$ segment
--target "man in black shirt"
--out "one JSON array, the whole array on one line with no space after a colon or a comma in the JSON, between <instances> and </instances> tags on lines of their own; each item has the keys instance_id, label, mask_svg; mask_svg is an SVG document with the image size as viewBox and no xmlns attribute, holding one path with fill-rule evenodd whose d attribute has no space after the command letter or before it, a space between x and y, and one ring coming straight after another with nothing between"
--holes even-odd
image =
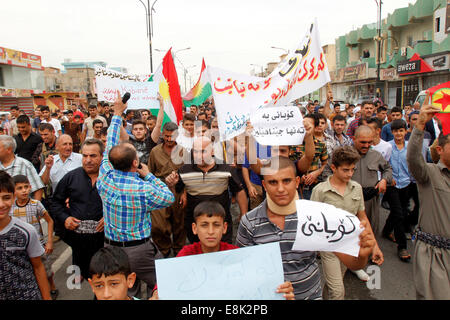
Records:
<instances>
[{"instance_id":1,"label":"man in black shirt","mask_svg":"<svg viewBox=\"0 0 450 320\"><path fill-rule=\"evenodd\" d=\"M32 157L38 145L42 142L42 138L37 134L32 131L31 123L29 117L25 115L20 115L16 120L17 129L19 133L14 136L17 146L15 154L31 162L32 161Z\"/></svg>"},{"instance_id":2,"label":"man in black shirt","mask_svg":"<svg viewBox=\"0 0 450 320\"><path fill-rule=\"evenodd\" d=\"M103 144L100 140L94 139L87 139L83 144L81 148L82 158L82 166L67 173L59 182L53 195L51 203L51 210L58 222L64 224L66 230L63 239L72 249L73 264L79 266L81 270L81 276L86 279L89 274L89 264L92 257L104 244L102 200L97 191L96 183L104 149ZM66 206L66 199L69 199L69 207Z\"/></svg>"}]
</instances>

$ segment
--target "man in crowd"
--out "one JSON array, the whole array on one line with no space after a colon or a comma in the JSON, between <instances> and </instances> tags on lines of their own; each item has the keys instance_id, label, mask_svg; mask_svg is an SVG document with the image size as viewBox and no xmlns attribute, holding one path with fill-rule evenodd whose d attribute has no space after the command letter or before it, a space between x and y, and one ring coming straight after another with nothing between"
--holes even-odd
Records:
<instances>
[{"instance_id":1,"label":"man in crowd","mask_svg":"<svg viewBox=\"0 0 450 320\"><path fill-rule=\"evenodd\" d=\"M61 123L57 119L53 119L51 116L51 114L50 110L48 106L42 106L41 109L41 114L42 112L43 120L42 119L41 124L43 123L47 123L52 125L54 129L54 133L57 139L62 133Z\"/></svg>"},{"instance_id":2,"label":"man in crowd","mask_svg":"<svg viewBox=\"0 0 450 320\"><path fill-rule=\"evenodd\" d=\"M371 225L374 234L377 235L379 228L379 194L385 193L388 185L391 185L392 181L392 169L388 161L385 160L380 153L372 149L374 132L369 126L361 126L356 130L354 138L354 146L360 155L360 158L356 165L354 174L352 179L360 184L363 188L363 192L364 196L366 213ZM381 181L378 177L378 172L381 172ZM373 259L377 259L376 255Z\"/></svg>"},{"instance_id":3,"label":"man in crowd","mask_svg":"<svg viewBox=\"0 0 450 320\"><path fill-rule=\"evenodd\" d=\"M83 130L81 135L81 139L83 142L86 138L90 138L94 135L93 124L94 120L98 119L102 121L104 126L108 126L106 119L97 114L97 107L94 105L89 105L89 117L84 121Z\"/></svg>"},{"instance_id":4,"label":"man in crowd","mask_svg":"<svg viewBox=\"0 0 450 320\"><path fill-rule=\"evenodd\" d=\"M394 137L391 130L391 122L390 122L383 126L383 128L381 132L381 137L384 141L388 142L394 139ZM403 117L402 110L400 107L393 107L390 111L390 113L391 121L397 120L402 118Z\"/></svg>"},{"instance_id":5,"label":"man in crowd","mask_svg":"<svg viewBox=\"0 0 450 320\"><path fill-rule=\"evenodd\" d=\"M18 128L18 134L14 136L17 146L15 153L19 156L31 162L34 152L38 146L42 142L42 138L37 134L31 131L32 129L29 117L25 115L20 115L16 120L17 130Z\"/></svg>"},{"instance_id":6,"label":"man in crowd","mask_svg":"<svg viewBox=\"0 0 450 320\"><path fill-rule=\"evenodd\" d=\"M374 108L373 102L370 101L366 101L362 103L361 112L361 118L366 119L370 118L373 116ZM359 118L356 118L349 124L346 135L353 139L356 130L360 124L360 120Z\"/></svg>"},{"instance_id":7,"label":"man in crowd","mask_svg":"<svg viewBox=\"0 0 450 320\"><path fill-rule=\"evenodd\" d=\"M213 156L213 145L210 139L206 137L200 137L194 140L192 152L193 152L193 163L185 163L178 171L179 177L176 189L176 193L183 193L181 201L186 208L185 215L185 228L188 240L192 243L197 242L198 238L192 233L193 212L196 205L203 201L217 201L223 206L226 212L226 221L229 227L222 240L231 244L232 240L232 219L230 211L230 198L229 191L236 196L237 201L239 205L241 216L245 214L248 210L247 197L241 181L238 176L235 168L227 164L217 164Z\"/></svg>"},{"instance_id":8,"label":"man in crowd","mask_svg":"<svg viewBox=\"0 0 450 320\"><path fill-rule=\"evenodd\" d=\"M181 194L172 189L175 196L175 202L169 207L153 210L151 214L152 220L152 237L162 254L167 258L170 254L171 249L175 257L185 244L186 237L186 233L184 225L184 209L180 202L181 198ZM156 146L151 150L148 162L149 169L155 176L163 181L173 172L178 170L182 165L182 162L178 163L174 163L172 155L178 152L182 149L175 141L175 137L178 127L174 122L168 122L163 127L162 138L163 136L163 143Z\"/></svg>"},{"instance_id":9,"label":"man in crowd","mask_svg":"<svg viewBox=\"0 0 450 320\"><path fill-rule=\"evenodd\" d=\"M80 122L80 118L81 119L79 115L74 115L74 113L71 109L67 112L67 116L68 120L67 121L63 121L62 125L64 129L64 133L70 135L72 139L73 143L73 151L75 152L79 152L80 148L81 138L82 126Z\"/></svg>"},{"instance_id":10,"label":"man in crowd","mask_svg":"<svg viewBox=\"0 0 450 320\"><path fill-rule=\"evenodd\" d=\"M392 145L389 143L381 139L380 134L381 136L382 124L382 123L380 119L376 117L372 117L374 118L367 119L366 124L368 126L372 129L374 133L372 145L372 148L380 153L386 161L389 161L391 156L392 150Z\"/></svg>"},{"instance_id":11,"label":"man in crowd","mask_svg":"<svg viewBox=\"0 0 450 320\"><path fill-rule=\"evenodd\" d=\"M23 175L27 177L30 183L31 187L31 191L34 199L41 201L42 198L44 185L41 180L32 164L27 160L14 154L17 146L14 138L10 136L4 135L0 135L0 170L5 170L12 178L16 175Z\"/></svg>"},{"instance_id":12,"label":"man in crowd","mask_svg":"<svg viewBox=\"0 0 450 320\"><path fill-rule=\"evenodd\" d=\"M438 139L438 151L440 159L438 164L427 164L424 160L422 154L423 133L426 125L440 109L432 106L427 95L410 138L407 149L407 161L410 172L417 182L419 193L420 209L418 225L418 230L413 263L413 272L417 299L434 299L450 300L450 281L449 277L450 255L449 241L450 237L450 221L449 217L450 199L448 190L450 189L450 135L441 135Z\"/></svg>"},{"instance_id":13,"label":"man in crowd","mask_svg":"<svg viewBox=\"0 0 450 320\"><path fill-rule=\"evenodd\" d=\"M236 243L239 247L243 247L274 242L279 242L281 251L285 281L290 281L294 288L295 299L322 299L322 293L320 273L316 257L316 252L292 250L297 228L297 212L295 202L298 198L297 189L301 180L296 173L296 168L292 161L284 157L280 157L272 160L279 162L277 168L270 169L264 174L263 185L267 194L267 199L258 207L241 217ZM335 254L349 269L359 269L365 266L372 251L375 243L373 235L367 228L360 235L360 250L357 258L340 253ZM367 221L361 222L366 227Z\"/></svg>"},{"instance_id":14,"label":"man in crowd","mask_svg":"<svg viewBox=\"0 0 450 320\"><path fill-rule=\"evenodd\" d=\"M158 99L160 103L160 108L158 113L158 117L155 125L150 134L148 132L145 120L134 120L132 126L132 134L129 138L129 142L135 147L139 157L139 161L146 164L148 163L151 150L156 146L159 140L161 132L161 127L164 115L164 106L162 98L158 95Z\"/></svg>"},{"instance_id":15,"label":"man in crowd","mask_svg":"<svg viewBox=\"0 0 450 320\"><path fill-rule=\"evenodd\" d=\"M64 234L62 239L72 248L72 260L73 264L79 266L81 271L81 279L75 279L81 281L88 278L89 274L89 264L92 257L104 244L104 235L103 233L104 223L102 207L102 200L99 195L96 185L99 173L103 149L103 144L98 139L86 139L81 148L82 158L82 166L68 172L62 178L57 184L50 203L51 212L55 217L58 223L65 226ZM59 146L62 152L62 158L66 157L69 153L70 149L70 137L65 137ZM64 172L64 164L73 164L66 159L67 162L55 163L60 174ZM52 166L49 159L45 165ZM43 176L49 174L48 168L46 174L44 170ZM56 176L52 180L57 181ZM68 198L68 205L65 203Z\"/></svg>"},{"instance_id":16,"label":"man in crowd","mask_svg":"<svg viewBox=\"0 0 450 320\"><path fill-rule=\"evenodd\" d=\"M122 126L122 120L121 116L127 107L123 102L119 92L117 92L117 96L114 106L114 113L108 133L106 149L104 153L97 185L99 193L103 202L103 208L105 239L105 245L121 246L129 256L131 271L136 273L138 279L145 281L149 290L154 287L156 280L154 259L159 252L151 238L151 219L150 212L156 209L169 207L175 199L167 185L150 173L146 164L139 161L135 147L131 143L124 142L119 144L119 137ZM130 296L136 296L139 280L130 291Z\"/></svg>"},{"instance_id":17,"label":"man in crowd","mask_svg":"<svg viewBox=\"0 0 450 320\"><path fill-rule=\"evenodd\" d=\"M46 158L49 154L56 154L55 147L56 149L56 138L54 128L50 123L41 123L39 126L39 131L42 141L37 147L32 157L32 162L36 169L36 170L40 171L43 165Z\"/></svg>"}]
</instances>

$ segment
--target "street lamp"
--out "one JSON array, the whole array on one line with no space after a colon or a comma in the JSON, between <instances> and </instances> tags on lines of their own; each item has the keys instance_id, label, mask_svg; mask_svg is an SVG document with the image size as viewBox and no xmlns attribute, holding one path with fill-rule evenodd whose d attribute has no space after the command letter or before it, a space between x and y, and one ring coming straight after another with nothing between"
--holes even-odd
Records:
<instances>
[{"instance_id":1,"label":"street lamp","mask_svg":"<svg viewBox=\"0 0 450 320\"><path fill-rule=\"evenodd\" d=\"M283 48L279 47L271 46L271 48L276 49L277 49L285 51L286 54L289 54L289 50L287 50Z\"/></svg>"},{"instance_id":2,"label":"street lamp","mask_svg":"<svg viewBox=\"0 0 450 320\"><path fill-rule=\"evenodd\" d=\"M376 92L377 98L380 98L381 92L380 76L381 52L381 40L382 42L381 33L382 23L381 18L381 14L382 0L375 0L375 1L377 5L377 13L378 17L377 22L377 28L378 34L376 38L377 44L378 44L377 49L377 71L376 88L377 86Z\"/></svg>"},{"instance_id":3,"label":"street lamp","mask_svg":"<svg viewBox=\"0 0 450 320\"><path fill-rule=\"evenodd\" d=\"M152 52L152 46L153 26L153 15L152 17L153 12L157 12L153 9L154 6L158 0L154 1L150 7L150 0L147 0L147 6L142 0L138 0L141 2L145 9L146 15L146 22L147 36L149 40L149 44L150 62L150 69L151 73L153 73Z\"/></svg>"},{"instance_id":4,"label":"street lamp","mask_svg":"<svg viewBox=\"0 0 450 320\"><path fill-rule=\"evenodd\" d=\"M185 88L186 89L184 90L186 95L187 91L187 87L186 78L188 71L188 69L196 67L196 65L191 65L193 66L189 66L185 68L184 69L184 76Z\"/></svg>"}]
</instances>

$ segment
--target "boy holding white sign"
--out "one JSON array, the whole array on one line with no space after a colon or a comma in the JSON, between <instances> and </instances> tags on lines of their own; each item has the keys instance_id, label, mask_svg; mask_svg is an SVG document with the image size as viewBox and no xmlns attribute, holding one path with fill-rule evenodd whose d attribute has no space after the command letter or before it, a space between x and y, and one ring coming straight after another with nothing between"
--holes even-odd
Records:
<instances>
[{"instance_id":1,"label":"boy holding white sign","mask_svg":"<svg viewBox=\"0 0 450 320\"><path fill-rule=\"evenodd\" d=\"M352 178L355 166L360 157L356 150L352 147L348 146L338 147L333 153L331 166L333 173L327 180L319 184L314 188L310 200L330 204L357 216L360 221L366 221L368 230L373 233L365 213L364 200L361 185L350 179ZM333 252L321 252L321 256L325 283L323 294L324 299L335 300L343 300L345 295L345 290L343 280L347 268Z\"/></svg>"},{"instance_id":2,"label":"boy holding white sign","mask_svg":"<svg viewBox=\"0 0 450 320\"><path fill-rule=\"evenodd\" d=\"M187 256L208 253L230 250L239 248L237 246L221 241L223 235L225 235L227 230L227 222L225 221L226 213L222 205L214 201L203 201L196 206L194 210L194 221L192 225L193 234L197 235L200 241L192 244L184 246L182 250L178 253L177 257ZM279 286L276 291L279 293L284 293L284 297L288 300L293 300L294 298L293 288L291 283L287 281ZM157 286L155 286L151 300L159 300Z\"/></svg>"}]
</instances>

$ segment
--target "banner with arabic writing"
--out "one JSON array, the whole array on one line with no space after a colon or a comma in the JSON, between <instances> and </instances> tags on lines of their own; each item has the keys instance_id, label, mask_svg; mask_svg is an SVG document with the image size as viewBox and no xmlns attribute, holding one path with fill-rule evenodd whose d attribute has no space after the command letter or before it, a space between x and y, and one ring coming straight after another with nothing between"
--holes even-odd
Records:
<instances>
[{"instance_id":1,"label":"banner with arabic writing","mask_svg":"<svg viewBox=\"0 0 450 320\"><path fill-rule=\"evenodd\" d=\"M114 102L117 96L115 91L119 90L122 97L126 92L130 92L131 96L128 102L128 109L159 109L159 103L157 99L158 89L158 85L154 82L145 82L145 76L127 74L101 67L96 67L95 72L96 78L97 98L99 101Z\"/></svg>"},{"instance_id":2,"label":"banner with arabic writing","mask_svg":"<svg viewBox=\"0 0 450 320\"><path fill-rule=\"evenodd\" d=\"M360 248L359 243L359 236L363 230L360 226L360 220L353 214L329 204L307 200L297 200L296 203L298 221L296 237L293 245L292 250L311 251L318 251L339 252L358 257Z\"/></svg>"},{"instance_id":3,"label":"banner with arabic writing","mask_svg":"<svg viewBox=\"0 0 450 320\"><path fill-rule=\"evenodd\" d=\"M302 116L298 107L294 106L287 106L285 107L278 107L262 108L251 114L250 121L253 128L252 134L258 143L262 145L274 146L275 145L299 145L303 143L305 132Z\"/></svg>"},{"instance_id":4,"label":"banner with arabic writing","mask_svg":"<svg viewBox=\"0 0 450 320\"><path fill-rule=\"evenodd\" d=\"M207 70L211 85L217 113L221 141L230 139L244 132L246 126L246 122L257 109L265 107L276 107L286 105L290 102L320 88L331 80L320 42L317 21L313 22L308 29L305 36L298 46L288 54L284 60L280 63L268 77L264 78L243 75L208 66Z\"/></svg>"}]
</instances>

